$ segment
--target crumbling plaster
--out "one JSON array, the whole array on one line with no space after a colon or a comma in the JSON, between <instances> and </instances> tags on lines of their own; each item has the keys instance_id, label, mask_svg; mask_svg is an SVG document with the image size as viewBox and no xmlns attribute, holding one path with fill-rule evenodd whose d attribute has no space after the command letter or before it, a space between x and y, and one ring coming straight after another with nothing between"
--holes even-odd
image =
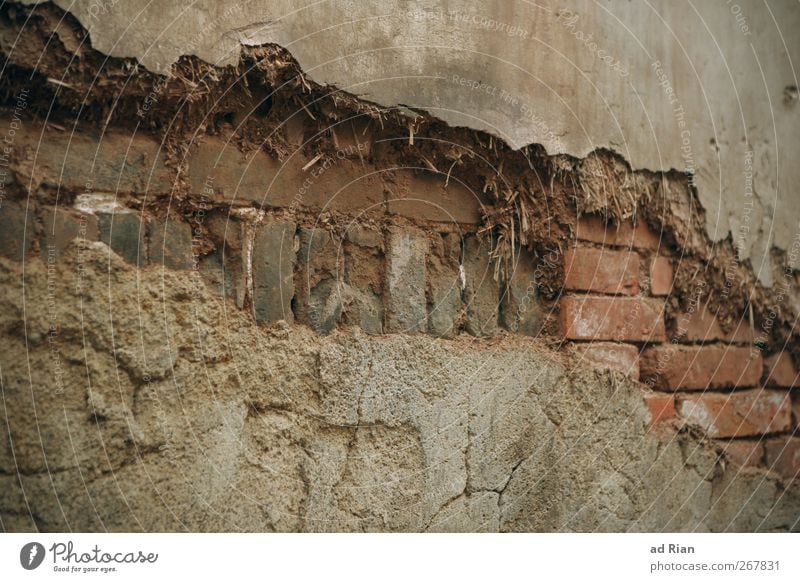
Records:
<instances>
[{"instance_id":1,"label":"crumbling plaster","mask_svg":"<svg viewBox=\"0 0 800 582\"><path fill-rule=\"evenodd\" d=\"M788 250L798 232L800 167L792 159L800 126L795 63L800 55L800 10L789 0L767 4L753 0L702 2L665 0L650 2L541 1L411 0L240 0L236 2L158 0L145 3L110 0L56 0L90 31L92 46L109 55L136 58L148 69L166 74L180 55L193 54L211 63L226 65L236 61L240 44L278 43L292 52L308 75L319 83L333 85L379 104L424 110L449 123L489 131L517 148L539 142L550 152L581 157L600 147L621 153L635 169L690 170L695 177L700 201L706 211L706 230L714 242L731 235L743 259L749 259L763 284L772 285L771 247Z\"/></svg>"}]
</instances>

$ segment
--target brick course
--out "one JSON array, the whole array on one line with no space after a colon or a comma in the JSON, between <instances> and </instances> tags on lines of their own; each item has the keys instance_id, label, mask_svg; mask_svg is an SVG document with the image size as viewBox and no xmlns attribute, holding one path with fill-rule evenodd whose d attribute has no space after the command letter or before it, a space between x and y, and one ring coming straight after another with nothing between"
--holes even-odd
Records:
<instances>
[{"instance_id":1,"label":"brick course","mask_svg":"<svg viewBox=\"0 0 800 582\"><path fill-rule=\"evenodd\" d=\"M26 208L25 203L20 204L5 202L0 207L0 255L19 261L29 255L34 237L35 222L32 208Z\"/></svg>"},{"instance_id":2,"label":"brick course","mask_svg":"<svg viewBox=\"0 0 800 582\"><path fill-rule=\"evenodd\" d=\"M665 341L666 336L661 303L643 298L603 297L580 297L570 296L562 299L561 304L564 336L568 339L579 340L606 340L640 342L656 342Z\"/></svg>"},{"instance_id":3,"label":"brick course","mask_svg":"<svg viewBox=\"0 0 800 582\"><path fill-rule=\"evenodd\" d=\"M127 262L144 267L147 263L146 225L137 213L126 211L116 212L98 212L97 215L99 236L101 241L107 244L114 252L122 257Z\"/></svg>"},{"instance_id":4,"label":"brick course","mask_svg":"<svg viewBox=\"0 0 800 582\"><path fill-rule=\"evenodd\" d=\"M489 244L472 235L465 239L465 256L464 260L466 309L467 313L466 328L469 333L477 337L492 336L498 330L498 322L499 308L501 296L499 283L494 280L494 269L489 257Z\"/></svg>"},{"instance_id":5,"label":"brick course","mask_svg":"<svg viewBox=\"0 0 800 582\"><path fill-rule=\"evenodd\" d=\"M734 343L753 344L754 334L749 322L740 320L734 323L733 329L728 333L723 330L716 317L706 306L700 306L695 309L681 313L677 319L677 331L676 340L689 343L722 341Z\"/></svg>"},{"instance_id":6,"label":"brick course","mask_svg":"<svg viewBox=\"0 0 800 582\"><path fill-rule=\"evenodd\" d=\"M688 424L699 427L711 437L719 438L753 436L787 431L791 425L789 397L785 392L754 389L729 393L707 393L679 397L677 407L678 416Z\"/></svg>"},{"instance_id":7,"label":"brick course","mask_svg":"<svg viewBox=\"0 0 800 582\"><path fill-rule=\"evenodd\" d=\"M48 207L42 211L43 233L42 256L46 257L48 253L52 253L57 259L66 250L73 240L83 237L88 241L97 241L99 236L97 218L90 214L83 214L62 208Z\"/></svg>"},{"instance_id":8,"label":"brick course","mask_svg":"<svg viewBox=\"0 0 800 582\"><path fill-rule=\"evenodd\" d=\"M672 287L674 274L671 262L667 257L656 257L651 261L650 272L650 291L653 296L665 296L669 294Z\"/></svg>"},{"instance_id":9,"label":"brick course","mask_svg":"<svg viewBox=\"0 0 800 582\"><path fill-rule=\"evenodd\" d=\"M756 386L761 376L762 364L761 355L747 348L731 346L689 346L666 345L649 348L643 352L640 363L642 380L654 387L663 390L683 390Z\"/></svg>"},{"instance_id":10,"label":"brick course","mask_svg":"<svg viewBox=\"0 0 800 582\"><path fill-rule=\"evenodd\" d=\"M672 420L676 417L675 400L673 396L660 393L644 393L644 400L650 416L650 424L654 425Z\"/></svg>"},{"instance_id":11,"label":"brick course","mask_svg":"<svg viewBox=\"0 0 800 582\"><path fill-rule=\"evenodd\" d=\"M569 249L565 254L564 269L565 278L564 283L565 288L572 290L590 291L599 293L635 295L639 293L639 257L637 253L604 249L586 248Z\"/></svg>"},{"instance_id":12,"label":"brick course","mask_svg":"<svg viewBox=\"0 0 800 582\"><path fill-rule=\"evenodd\" d=\"M149 255L150 261L154 264L162 265L168 268L178 270L187 270L193 268L194 262L192 244L192 229L190 225L177 219L167 219L151 221L150 228Z\"/></svg>"},{"instance_id":13,"label":"brick course","mask_svg":"<svg viewBox=\"0 0 800 582\"><path fill-rule=\"evenodd\" d=\"M734 440L720 443L723 450L728 459L741 466L755 467L762 463L764 456L764 443L760 440L756 441L750 440Z\"/></svg>"},{"instance_id":14,"label":"brick course","mask_svg":"<svg viewBox=\"0 0 800 582\"><path fill-rule=\"evenodd\" d=\"M576 237L580 240L611 246L647 249L653 250L658 248L660 243L659 235L651 230L648 226L641 222L634 224L627 222L617 224L607 223L602 217L595 215L587 215L580 218L577 225Z\"/></svg>"}]
</instances>

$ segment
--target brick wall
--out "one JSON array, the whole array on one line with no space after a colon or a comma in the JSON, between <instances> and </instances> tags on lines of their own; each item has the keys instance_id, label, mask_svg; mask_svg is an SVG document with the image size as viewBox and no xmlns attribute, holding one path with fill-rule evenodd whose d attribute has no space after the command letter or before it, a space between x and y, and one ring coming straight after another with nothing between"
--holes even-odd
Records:
<instances>
[{"instance_id":1,"label":"brick wall","mask_svg":"<svg viewBox=\"0 0 800 582\"><path fill-rule=\"evenodd\" d=\"M796 389L800 384L796 368L787 352L765 357L755 343L755 333L748 322L738 322L727 333L706 306L694 306L679 315L674 331L668 332L665 323L665 300L671 292L675 260L657 232L642 224L607 224L598 216L585 216L578 221L575 247L565 253L564 292L560 302L563 335L579 358L594 366L618 371L640 381L653 426L665 423L696 428L717 441L727 458L741 465L765 467L791 480L800 472L800 406Z\"/></svg>"},{"instance_id":2,"label":"brick wall","mask_svg":"<svg viewBox=\"0 0 800 582\"><path fill-rule=\"evenodd\" d=\"M300 164L280 164L263 154L248 158L212 139L193 150L187 168L193 196L211 203L191 219L136 210L119 202L116 194L83 193L68 207L8 199L0 207L0 255L16 260L34 256L53 262L76 237L104 243L124 260L141 267L194 271L204 282L261 323L296 322L326 335L339 325L358 326L368 333L425 333L446 339L463 332L482 338L505 332L532 335L559 333L580 361L601 369L612 369L640 382L653 425L692 426L718 442L727 458L742 465L766 467L790 479L800 470L798 373L788 354L762 354L748 322L724 330L708 307L698 306L681 314L674 330L665 325L665 302L670 298L677 257L657 233L641 223L607 224L598 216L583 216L578 222L573 246L538 258L524 248L514 260L512 272L496 278L488 241L476 234L480 224L479 203L471 193L443 187L443 180L431 175L408 173L395 193L380 192L380 184L366 184L354 197L326 192L363 174L357 160L342 159L309 186L317 193L291 196L309 175ZM111 144L102 150L103 162L84 167L91 156L77 156L65 182L58 167L38 167L35 186L45 189L57 185L75 193L85 189L84 175L109 188L122 182L121 194L140 191L168 197L172 182L152 143L134 142L135 158L151 160L137 169ZM543 263L563 270L563 289L555 307L539 296L538 280ZM326 220L321 207L359 220ZM48 147L66 147L56 132ZM149 176L152 164L159 169L154 178Z\"/></svg>"}]
</instances>

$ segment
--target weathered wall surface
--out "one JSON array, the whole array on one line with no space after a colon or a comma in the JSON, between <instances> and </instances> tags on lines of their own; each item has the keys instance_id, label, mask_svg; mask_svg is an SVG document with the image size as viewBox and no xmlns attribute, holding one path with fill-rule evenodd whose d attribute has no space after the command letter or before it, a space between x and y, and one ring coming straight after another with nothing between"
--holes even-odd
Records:
<instances>
[{"instance_id":1,"label":"weathered wall surface","mask_svg":"<svg viewBox=\"0 0 800 582\"><path fill-rule=\"evenodd\" d=\"M314 84L314 78L382 103L421 107L452 123L484 128L518 146L538 140L552 150L584 155L599 143L646 167L682 167L682 129L664 86L675 86L693 142L702 124L689 107L704 103L686 69L717 70L693 52L699 45L655 34L683 16L659 4L664 21L629 7L612 26L608 9L557 13L551 6L505 4L484 21L457 1L383 15L385 4L325 4L291 11L282 4L195 5L185 11L169 1L139 15L129 3L93 2L75 7L97 49L130 56L161 72L184 52L236 66L217 68L183 58L170 80L94 51L81 27L54 7L0 7L0 50L8 59L0 126L6 145L0 155L0 385L6 428L0 432L0 526L6 530L550 531L700 530L785 531L800 528L799 350L794 325L800 279L792 268L800 243L776 260L781 282L767 293L727 244L711 246L705 231L719 221L702 190L703 216L682 175L632 172L608 152L572 160L508 148L483 133L381 110ZM632 62L610 63L576 34L589 24ZM732 204L744 176L725 169L725 204ZM758 189L752 197L741 189L742 215L753 225ZM644 43L646 60L619 35L621 22ZM312 76L304 77L292 59L268 41L289 47ZM754 156L779 150L766 138L753 146ZM710 89L721 104L728 99L717 78ZM665 77L648 68L652 57L662 61ZM596 93L581 89L588 79L600 79ZM784 111L790 117L795 97L788 90ZM775 41L757 36L757 52ZM497 61L504 49L520 60Z\"/></svg>"},{"instance_id":2,"label":"weathered wall surface","mask_svg":"<svg viewBox=\"0 0 800 582\"><path fill-rule=\"evenodd\" d=\"M18 264L0 259L0 328L3 334L3 402L10 429L0 432L0 517L6 530L85 530L538 531L785 530L797 527L798 487L786 489L774 475L719 462L715 451L686 434L647 432L650 419L637 385L623 376L594 372L553 354L540 340L515 338L486 343L476 339L440 340L420 335L367 336L356 328L323 338L300 326L264 329L209 291L198 274L152 268L136 269L101 243L76 240L55 264L35 259L26 263L24 276ZM61 325L51 342L52 317ZM24 309L27 331L19 330Z\"/></svg>"},{"instance_id":3,"label":"weathered wall surface","mask_svg":"<svg viewBox=\"0 0 800 582\"><path fill-rule=\"evenodd\" d=\"M638 169L691 171L695 177L709 235L715 242L731 235L744 261L749 259L763 284L774 284L770 248L788 249L797 233L800 204L796 191L800 170L793 160L800 121L795 64L800 58L800 13L791 1L766 4L753 0L737 2L551 2L455 0L419 3L407 0L311 2L256 0L227 3L205 0L190 4L166 0L145 5L111 0L61 0L56 3L75 14L90 33L94 47L110 55L135 57L149 69L166 73L180 55L195 54L215 65L236 63L240 44L278 43L291 51L311 78L385 105L403 105L426 110L451 124L487 130L518 148L531 143L543 144L549 152L581 157L598 148L614 149Z\"/></svg>"},{"instance_id":4,"label":"weathered wall surface","mask_svg":"<svg viewBox=\"0 0 800 582\"><path fill-rule=\"evenodd\" d=\"M694 308L667 330L665 313L674 257L646 225L609 227L596 216L579 220L575 247L539 261L522 249L516 271L495 281L488 246L475 237L479 220L467 209L471 193L455 190L437 199L439 215L419 212L425 177L409 177L410 198L371 203L378 182L336 200L344 221L328 222L313 206L291 205L291 196L269 210L230 206L230 188L244 177L237 150L214 170L208 162L223 141L209 136L190 155L188 175L215 175L204 209L194 209L191 222L157 204L141 208L137 194L148 175L152 191L170 190L152 139L116 131L98 137L87 130L67 135L27 119L10 153L15 180L38 183L36 197L18 192L0 206L0 383L6 429L0 432L0 519L5 530L98 530L456 531L795 530L799 524L800 401L790 395L798 374L788 354L765 361L746 322L724 333L713 314ZM561 297L548 301L539 287L548 269L564 270ZM337 159L338 182L349 183L365 171L360 160ZM114 185L118 192L80 193L85 179ZM285 169L284 184L302 185L304 173ZM63 187L60 203L47 195L49 183ZM40 149L35 141L43 131L49 137Z\"/></svg>"}]
</instances>

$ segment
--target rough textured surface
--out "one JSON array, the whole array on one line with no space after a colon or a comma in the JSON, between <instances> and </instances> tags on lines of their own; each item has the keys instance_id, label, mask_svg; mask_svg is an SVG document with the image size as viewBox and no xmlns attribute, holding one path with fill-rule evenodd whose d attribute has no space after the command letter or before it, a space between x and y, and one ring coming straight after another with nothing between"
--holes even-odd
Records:
<instances>
[{"instance_id":1,"label":"rough textured surface","mask_svg":"<svg viewBox=\"0 0 800 582\"><path fill-rule=\"evenodd\" d=\"M164 270L158 265L136 270L101 243L74 242L50 271L39 258L26 264L24 280L18 264L0 260L0 324L3 340L2 396L9 425L0 444L0 517L6 530L306 530L457 531L796 530L800 495L796 485L784 490L773 477L741 470L724 470L712 449L685 435L648 433L649 414L636 385L621 376L592 372L550 352L534 339L485 341L464 336L444 341L421 335L368 336L353 328L322 337L301 326L260 327L211 292L194 272ZM19 325L25 285L26 325ZM51 307L49 293L56 293L61 300Z\"/></svg>"},{"instance_id":2,"label":"rough textured surface","mask_svg":"<svg viewBox=\"0 0 800 582\"><path fill-rule=\"evenodd\" d=\"M165 73L181 55L195 54L212 64L233 64L240 46L270 42L289 47L305 71L320 83L331 84L385 105L399 104L426 110L450 123L489 131L518 148L541 142L548 151L582 157L600 147L620 152L636 168L689 170L697 177L699 199L707 211L706 230L713 240L740 239L742 258L751 260L763 283L771 286L770 248L788 249L794 235L800 200L791 194L800 177L789 145L798 132L797 83L791 64L800 60L800 46L788 41L800 25L800 14L789 0L767 6L755 0L726 3L689 4L667 0L633 5L623 0L602 4L576 1L531 3L521 0L487 3L476 0L454 0L443 6L400 0L377 2L346 0L334 3L258 0L230 3L202 0L188 7L176 0L148 4L115 2L112 9L93 0L57 0L88 29L95 47L107 54L137 58L148 69Z\"/></svg>"}]
</instances>

